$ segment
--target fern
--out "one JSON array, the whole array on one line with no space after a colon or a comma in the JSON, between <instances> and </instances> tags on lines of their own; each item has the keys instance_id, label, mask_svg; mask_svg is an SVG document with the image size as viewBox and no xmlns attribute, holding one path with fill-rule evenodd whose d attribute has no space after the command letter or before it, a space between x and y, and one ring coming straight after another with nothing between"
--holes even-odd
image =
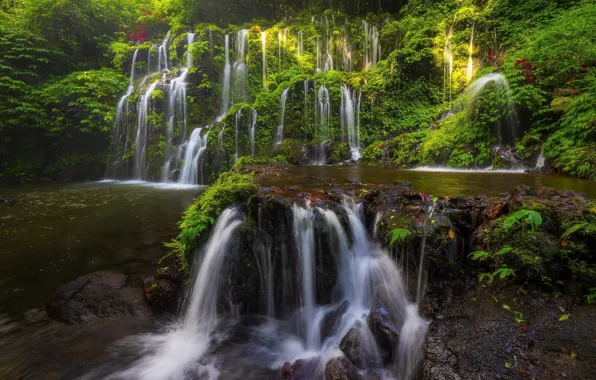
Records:
<instances>
[{"instance_id":1,"label":"fern","mask_svg":"<svg viewBox=\"0 0 596 380\"><path fill-rule=\"evenodd\" d=\"M474 260L479 261L483 261L489 258L489 254L487 252L481 251L477 251L472 253L468 256L471 257L473 261Z\"/></svg>"},{"instance_id":2,"label":"fern","mask_svg":"<svg viewBox=\"0 0 596 380\"><path fill-rule=\"evenodd\" d=\"M514 271L510 268L505 265L503 265L497 269L492 274L493 277L498 276L503 280L514 276Z\"/></svg>"},{"instance_id":3,"label":"fern","mask_svg":"<svg viewBox=\"0 0 596 380\"><path fill-rule=\"evenodd\" d=\"M397 242L404 242L411 233L409 230L400 228L394 228L390 233L391 235L390 246L392 246Z\"/></svg>"}]
</instances>

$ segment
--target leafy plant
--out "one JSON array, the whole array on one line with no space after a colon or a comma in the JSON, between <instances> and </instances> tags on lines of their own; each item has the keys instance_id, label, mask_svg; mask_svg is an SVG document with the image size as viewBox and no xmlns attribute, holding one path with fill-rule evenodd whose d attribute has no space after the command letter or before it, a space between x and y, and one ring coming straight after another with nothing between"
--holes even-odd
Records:
<instances>
[{"instance_id":1,"label":"leafy plant","mask_svg":"<svg viewBox=\"0 0 596 380\"><path fill-rule=\"evenodd\" d=\"M524 226L528 225L534 230L539 227L542 223L542 219L541 215L537 212L533 210L520 210L509 216L503 221L503 228L506 230L510 230L515 224L520 223Z\"/></svg>"},{"instance_id":2,"label":"leafy plant","mask_svg":"<svg viewBox=\"0 0 596 380\"><path fill-rule=\"evenodd\" d=\"M392 246L397 242L403 243L412 233L409 230L401 228L395 228L390 232L391 236L390 243L389 245Z\"/></svg>"}]
</instances>

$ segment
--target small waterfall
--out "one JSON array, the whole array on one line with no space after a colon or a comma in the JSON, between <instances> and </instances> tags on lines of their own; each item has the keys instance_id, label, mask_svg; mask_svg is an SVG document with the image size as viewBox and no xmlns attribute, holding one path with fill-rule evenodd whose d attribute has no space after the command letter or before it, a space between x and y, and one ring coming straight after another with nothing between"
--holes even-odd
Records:
<instances>
[{"instance_id":1,"label":"small waterfall","mask_svg":"<svg viewBox=\"0 0 596 380\"><path fill-rule=\"evenodd\" d=\"M473 50L474 44L473 46L474 40L474 24L472 24L471 29L471 33L469 47L469 55L467 67L467 80L468 84L472 80L473 76Z\"/></svg>"},{"instance_id":2,"label":"small waterfall","mask_svg":"<svg viewBox=\"0 0 596 380\"><path fill-rule=\"evenodd\" d=\"M225 35L225 60L223 76L222 97L222 113L221 118L226 115L230 105L230 92L231 74L232 66L231 68L230 58L229 39L229 35Z\"/></svg>"},{"instance_id":3,"label":"small waterfall","mask_svg":"<svg viewBox=\"0 0 596 380\"><path fill-rule=\"evenodd\" d=\"M266 31L262 31L261 34L261 41L262 55L263 77L263 88L267 90L267 50L266 52L267 44L267 36Z\"/></svg>"},{"instance_id":4,"label":"small waterfall","mask_svg":"<svg viewBox=\"0 0 596 380\"><path fill-rule=\"evenodd\" d=\"M278 68L281 73L282 61L282 48L285 49L287 38L287 28L278 31Z\"/></svg>"},{"instance_id":5,"label":"small waterfall","mask_svg":"<svg viewBox=\"0 0 596 380\"><path fill-rule=\"evenodd\" d=\"M433 215L437 204L433 202L428 215L424 222L423 227L423 234L421 248L420 257L418 267L417 286L416 301L419 305L424 294L425 282L423 282L424 264L424 259L426 243L429 228L432 221Z\"/></svg>"},{"instance_id":6,"label":"small waterfall","mask_svg":"<svg viewBox=\"0 0 596 380\"><path fill-rule=\"evenodd\" d=\"M225 127L222 127L222 128L218 136L218 140L217 145L218 154L224 152L224 137Z\"/></svg>"},{"instance_id":7,"label":"small waterfall","mask_svg":"<svg viewBox=\"0 0 596 380\"><path fill-rule=\"evenodd\" d=\"M201 159L207 145L208 136L208 132L201 136L202 128L197 128L193 130L189 139L184 145L184 162L178 179L178 183L183 184L190 184L194 185L199 184L204 184L202 173L200 169Z\"/></svg>"},{"instance_id":8,"label":"small waterfall","mask_svg":"<svg viewBox=\"0 0 596 380\"><path fill-rule=\"evenodd\" d=\"M196 254L193 266L192 279L179 323L175 324L172 329L163 335L154 335L142 336L140 344L145 345L144 356L135 362L132 367L111 375L108 379L135 379L154 380L177 379L186 378L191 372L201 378L210 379L212 370L210 365L198 362L207 353L220 320L217 310L220 285L224 277L222 273L227 256L231 253L230 245L234 241L233 236L235 232L242 223L241 215L236 209L225 209L218 219L202 255Z\"/></svg>"},{"instance_id":9,"label":"small waterfall","mask_svg":"<svg viewBox=\"0 0 596 380\"><path fill-rule=\"evenodd\" d=\"M134 83L135 79L136 63L138 55L138 49L135 49L132 59L129 85L125 94L119 100L116 111L113 128L112 145L111 150L114 156L118 156L117 161L113 163L113 167L108 167L106 173L108 176L112 175L116 175L117 167L122 159L121 154L125 153L128 146L129 125L128 120L128 104L126 101L134 91ZM123 138L125 140L124 147L121 146Z\"/></svg>"},{"instance_id":10,"label":"small waterfall","mask_svg":"<svg viewBox=\"0 0 596 380\"><path fill-rule=\"evenodd\" d=\"M251 154L254 158L255 154L255 143L256 125L258 116L257 111L254 107L251 113L251 120L249 130L249 135Z\"/></svg>"},{"instance_id":11,"label":"small waterfall","mask_svg":"<svg viewBox=\"0 0 596 380\"><path fill-rule=\"evenodd\" d=\"M453 24L449 30L446 34L446 38L444 46L444 52L443 57L444 65L444 76L443 80L444 84L444 100L448 100L450 104L452 100L452 89L453 65L454 59L452 47L451 39L453 31ZM455 16L454 18L454 24L455 22ZM447 98L447 94L449 95Z\"/></svg>"},{"instance_id":12,"label":"small waterfall","mask_svg":"<svg viewBox=\"0 0 596 380\"><path fill-rule=\"evenodd\" d=\"M318 90L315 113L315 137L319 142L315 156L315 162L320 165L326 164L326 147L329 143L329 132L330 120L331 102L329 92L325 85L321 85Z\"/></svg>"},{"instance_id":13,"label":"small waterfall","mask_svg":"<svg viewBox=\"0 0 596 380\"><path fill-rule=\"evenodd\" d=\"M309 82L308 80L304 80L303 84L304 92L304 102L303 107L302 122L304 126L308 125L308 98ZM307 132L305 127L305 141L304 139L305 143L307 139Z\"/></svg>"},{"instance_id":14,"label":"small waterfall","mask_svg":"<svg viewBox=\"0 0 596 380\"><path fill-rule=\"evenodd\" d=\"M236 98L233 98L235 102L245 101L247 97L248 73L247 57L248 49L248 29L242 29L237 32L236 51L236 60L233 67L234 71L234 86Z\"/></svg>"},{"instance_id":15,"label":"small waterfall","mask_svg":"<svg viewBox=\"0 0 596 380\"><path fill-rule=\"evenodd\" d=\"M540 170L543 169L545 163L545 159L542 149L537 160L535 167L536 170Z\"/></svg>"},{"instance_id":16,"label":"small waterfall","mask_svg":"<svg viewBox=\"0 0 596 380\"><path fill-rule=\"evenodd\" d=\"M140 97L137 108L137 133L135 143L135 178L141 180L145 179L145 162L148 134L147 118L149 111L150 102L153 92L158 84L157 81L150 85L144 94Z\"/></svg>"},{"instance_id":17,"label":"small waterfall","mask_svg":"<svg viewBox=\"0 0 596 380\"><path fill-rule=\"evenodd\" d=\"M371 25L365 20L363 20L363 39L364 43L363 52L363 70L367 70L372 68L376 66L377 62L381 59L381 49L378 29L375 25Z\"/></svg>"},{"instance_id":18,"label":"small waterfall","mask_svg":"<svg viewBox=\"0 0 596 380\"><path fill-rule=\"evenodd\" d=\"M187 33L187 40L186 66L181 71L179 77L170 80L168 88L168 106L166 114L167 118L166 133L166 146L164 152L164 162L162 172L162 182L168 182L172 158L172 142L174 135L174 130L181 126L183 130L181 134L183 140L186 138L187 124L187 108L186 104L187 96L186 89L188 72L192 65L192 55L191 46L194 42L195 33Z\"/></svg>"},{"instance_id":19,"label":"small waterfall","mask_svg":"<svg viewBox=\"0 0 596 380\"><path fill-rule=\"evenodd\" d=\"M503 128L502 121L498 121L496 134L499 141L510 144L514 143L520 135L518 128L518 120L515 105L511 94L511 90L507 79L501 73L492 73L480 77L471 84L466 91L464 109L470 112L475 104L479 96L489 83L493 83L498 91L504 94L505 98L505 102L504 107L506 128Z\"/></svg>"},{"instance_id":20,"label":"small waterfall","mask_svg":"<svg viewBox=\"0 0 596 380\"><path fill-rule=\"evenodd\" d=\"M297 53L298 57L302 57L303 55L304 50L303 37L303 32L301 29L299 32L298 30L297 45Z\"/></svg>"},{"instance_id":21,"label":"small waterfall","mask_svg":"<svg viewBox=\"0 0 596 380\"><path fill-rule=\"evenodd\" d=\"M342 42L341 40L342 60L342 68L344 71L351 72L352 70L352 55L351 48L349 43L346 28L344 25L343 35Z\"/></svg>"},{"instance_id":22,"label":"small waterfall","mask_svg":"<svg viewBox=\"0 0 596 380\"><path fill-rule=\"evenodd\" d=\"M302 291L303 302L302 309L302 322L305 333L305 345L307 350L315 349L319 346L318 337L319 331L315 322L315 308L316 304L315 297L315 259L314 252L315 248L314 239L314 234L313 213L307 201L305 208L300 207L295 203L293 208L294 226L294 234L300 258Z\"/></svg>"},{"instance_id":23,"label":"small waterfall","mask_svg":"<svg viewBox=\"0 0 596 380\"><path fill-rule=\"evenodd\" d=\"M289 88L287 88L283 90L283 91L280 98L280 120L279 124L277 128L275 139L275 147L280 146L283 140L284 125L285 113L285 109Z\"/></svg>"},{"instance_id":24,"label":"small waterfall","mask_svg":"<svg viewBox=\"0 0 596 380\"><path fill-rule=\"evenodd\" d=\"M170 38L170 32L168 32L162 43L158 48L157 53L158 57L158 61L157 72L168 71L169 71L168 63L168 59L167 48Z\"/></svg>"},{"instance_id":25,"label":"small waterfall","mask_svg":"<svg viewBox=\"0 0 596 380\"><path fill-rule=\"evenodd\" d=\"M351 156L354 161L357 161L360 157L360 138L359 115L361 93L356 97L355 93L344 84L341 88L341 95L340 118L344 140L349 144L351 152Z\"/></svg>"},{"instance_id":26,"label":"small waterfall","mask_svg":"<svg viewBox=\"0 0 596 380\"><path fill-rule=\"evenodd\" d=\"M235 116L235 146L234 163L236 163L239 157L239 128L242 114L242 110L240 107L237 112Z\"/></svg>"}]
</instances>

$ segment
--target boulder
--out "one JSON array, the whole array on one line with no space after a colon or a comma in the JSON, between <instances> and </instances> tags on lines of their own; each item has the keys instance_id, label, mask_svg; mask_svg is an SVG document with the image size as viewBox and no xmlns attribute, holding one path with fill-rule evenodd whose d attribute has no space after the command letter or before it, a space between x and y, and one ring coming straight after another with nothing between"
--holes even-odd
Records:
<instances>
[{"instance_id":1,"label":"boulder","mask_svg":"<svg viewBox=\"0 0 596 380\"><path fill-rule=\"evenodd\" d=\"M309 380L317 378L317 373L320 363L320 359L318 356L313 358L305 359L299 359L295 361L293 365L289 362L285 362L282 368L282 380Z\"/></svg>"},{"instance_id":2,"label":"boulder","mask_svg":"<svg viewBox=\"0 0 596 380\"><path fill-rule=\"evenodd\" d=\"M322 342L326 339L334 334L337 330L341 321L343 315L349 307L349 302L345 299L339 306L332 310L327 313L324 317L321 323L320 332L320 338Z\"/></svg>"},{"instance_id":3,"label":"boulder","mask_svg":"<svg viewBox=\"0 0 596 380\"><path fill-rule=\"evenodd\" d=\"M325 370L325 380L361 380L362 378L352 364L347 359L342 357L331 359L331 360L327 362Z\"/></svg>"},{"instance_id":4,"label":"boulder","mask_svg":"<svg viewBox=\"0 0 596 380\"><path fill-rule=\"evenodd\" d=\"M349 361L359 368L364 369L378 366L389 360L389 355L385 352L380 353L377 349L375 339L365 326L354 327L348 331L341 341L339 347Z\"/></svg>"},{"instance_id":5,"label":"boulder","mask_svg":"<svg viewBox=\"0 0 596 380\"><path fill-rule=\"evenodd\" d=\"M367 319L368 326L378 345L381 350L387 353L392 357L399 340L399 331L401 324L396 323L396 315L392 315L391 310L383 300L381 296L378 293L374 298L370 313Z\"/></svg>"},{"instance_id":6,"label":"boulder","mask_svg":"<svg viewBox=\"0 0 596 380\"><path fill-rule=\"evenodd\" d=\"M112 272L96 272L78 278L59 288L46 306L46 311L51 318L71 324L90 322L99 319L116 316L145 314L149 311L143 299L143 293L141 289L127 286L127 277L123 274Z\"/></svg>"},{"instance_id":7,"label":"boulder","mask_svg":"<svg viewBox=\"0 0 596 380\"><path fill-rule=\"evenodd\" d=\"M143 292L145 300L152 310L159 312L173 312L177 309L180 288L179 285L167 279L162 278L158 278L143 288Z\"/></svg>"}]
</instances>

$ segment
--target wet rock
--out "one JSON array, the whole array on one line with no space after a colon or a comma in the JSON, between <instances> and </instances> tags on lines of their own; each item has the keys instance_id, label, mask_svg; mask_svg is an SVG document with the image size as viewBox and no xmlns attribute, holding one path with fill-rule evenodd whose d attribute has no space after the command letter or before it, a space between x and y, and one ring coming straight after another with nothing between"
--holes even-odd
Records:
<instances>
[{"instance_id":1,"label":"wet rock","mask_svg":"<svg viewBox=\"0 0 596 380\"><path fill-rule=\"evenodd\" d=\"M143 299L143 292L139 288L127 286L127 277L123 274L112 272L96 272L78 278L59 288L53 296L46 307L47 314L52 318L71 324L89 322L103 318L115 316L144 314L149 311Z\"/></svg>"},{"instance_id":2,"label":"wet rock","mask_svg":"<svg viewBox=\"0 0 596 380\"><path fill-rule=\"evenodd\" d=\"M354 367L347 359L342 357L338 357L330 360L326 365L325 372L325 380L361 380L362 378Z\"/></svg>"},{"instance_id":3,"label":"wet rock","mask_svg":"<svg viewBox=\"0 0 596 380\"><path fill-rule=\"evenodd\" d=\"M171 267L165 267L157 270L157 274L156 274L155 278L159 280L166 280L170 281L175 284L181 284L182 282L182 277L181 272L177 268Z\"/></svg>"},{"instance_id":4,"label":"wet rock","mask_svg":"<svg viewBox=\"0 0 596 380\"><path fill-rule=\"evenodd\" d=\"M6 205L7 206L15 203L16 202L0 195L0 206Z\"/></svg>"},{"instance_id":5,"label":"wet rock","mask_svg":"<svg viewBox=\"0 0 596 380\"><path fill-rule=\"evenodd\" d=\"M336 308L327 313L324 317L321 323L320 332L321 341L323 341L330 336L332 336L337 330L341 321L343 315L349 306L349 301L345 300Z\"/></svg>"},{"instance_id":6,"label":"wet rock","mask_svg":"<svg viewBox=\"0 0 596 380\"><path fill-rule=\"evenodd\" d=\"M306 359L300 359L295 361L293 365L289 362L285 362L282 368L282 380L310 380L316 378L317 370L319 369L320 361L319 356L314 358Z\"/></svg>"},{"instance_id":7,"label":"wet rock","mask_svg":"<svg viewBox=\"0 0 596 380\"><path fill-rule=\"evenodd\" d=\"M389 356L387 352L379 353L376 347L375 339L368 329L364 327L354 327L348 331L341 341L339 347L349 361L359 368L364 369L378 366L383 362L388 362Z\"/></svg>"},{"instance_id":8,"label":"wet rock","mask_svg":"<svg viewBox=\"0 0 596 380\"><path fill-rule=\"evenodd\" d=\"M28 324L34 324L42 322L48 320L48 317L47 312L43 309L32 309L24 313L24 321Z\"/></svg>"},{"instance_id":9,"label":"wet rock","mask_svg":"<svg viewBox=\"0 0 596 380\"><path fill-rule=\"evenodd\" d=\"M283 188L287 191L298 191L300 188L300 186L294 185L290 186L287 186Z\"/></svg>"},{"instance_id":10,"label":"wet rock","mask_svg":"<svg viewBox=\"0 0 596 380\"><path fill-rule=\"evenodd\" d=\"M493 157L496 158L509 167L521 167L522 163L521 159L515 154L513 150L505 147L499 146L493 147Z\"/></svg>"},{"instance_id":11,"label":"wet rock","mask_svg":"<svg viewBox=\"0 0 596 380\"><path fill-rule=\"evenodd\" d=\"M399 340L399 328L393 319L397 316L392 314L390 309L378 293L374 298L370 313L367 319L368 326L376 340L378 345L382 351L389 353L389 356L393 356L393 352Z\"/></svg>"},{"instance_id":12,"label":"wet rock","mask_svg":"<svg viewBox=\"0 0 596 380\"><path fill-rule=\"evenodd\" d=\"M174 312L178 304L179 294L180 289L179 285L165 278L159 278L143 288L143 292L145 300L152 310L159 312L166 312L164 311Z\"/></svg>"}]
</instances>

